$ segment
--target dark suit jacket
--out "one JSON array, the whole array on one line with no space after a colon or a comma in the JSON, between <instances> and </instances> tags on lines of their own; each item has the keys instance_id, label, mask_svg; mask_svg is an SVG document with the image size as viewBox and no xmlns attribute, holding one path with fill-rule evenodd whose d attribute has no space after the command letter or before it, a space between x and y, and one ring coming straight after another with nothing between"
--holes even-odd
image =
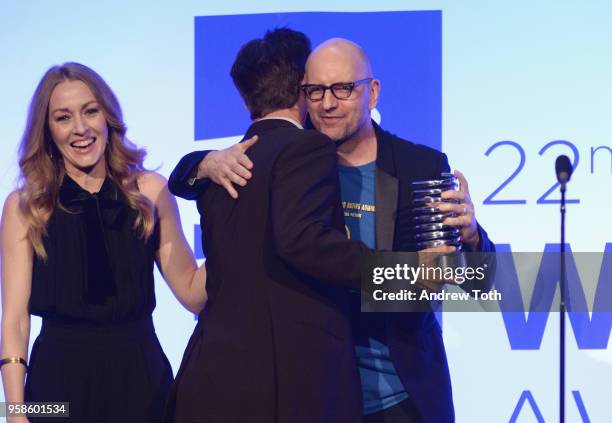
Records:
<instances>
[{"instance_id":1,"label":"dark suit jacket","mask_svg":"<svg viewBox=\"0 0 612 423\"><path fill-rule=\"evenodd\" d=\"M246 187L239 189L239 200L233 200L222 187L211 183L198 199L198 208L202 217L203 247L206 256L208 303L200 318L186 351L174 386L175 421L217 423L301 423L355 423L361 421L361 396L348 314L350 289L360 289L360 256L367 251L365 245L346 240L336 165L336 152L332 141L315 131L300 130L287 121L274 119L254 122L244 138L259 135L259 142L248 150L248 154L255 165L252 178ZM181 197L195 188L186 184L187 176L205 153L193 153L183 158L169 179L170 190Z\"/></svg>"},{"instance_id":2,"label":"dark suit jacket","mask_svg":"<svg viewBox=\"0 0 612 423\"><path fill-rule=\"evenodd\" d=\"M389 313L384 316L386 331L386 336L392 362L408 394L426 422L443 423L454 421L454 413L450 377L440 327L433 313ZM396 136L374 124L377 140L376 181L376 214L375 218L377 250L409 251L404 246L410 243L407 239L412 196L411 181L426 180L439 178L441 172L450 172L446 155L436 150L404 140ZM483 229L478 225L480 236L480 251L490 252L494 251L494 246ZM476 288L487 289L488 286L469 286L465 283L465 289Z\"/></svg>"}]
</instances>

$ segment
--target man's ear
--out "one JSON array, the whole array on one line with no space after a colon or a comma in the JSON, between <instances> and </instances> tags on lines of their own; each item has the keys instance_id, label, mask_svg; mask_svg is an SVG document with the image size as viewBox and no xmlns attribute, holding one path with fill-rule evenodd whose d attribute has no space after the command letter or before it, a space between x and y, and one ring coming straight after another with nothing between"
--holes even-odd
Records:
<instances>
[{"instance_id":1,"label":"man's ear","mask_svg":"<svg viewBox=\"0 0 612 423\"><path fill-rule=\"evenodd\" d=\"M377 104L381 86L380 81L376 79L373 79L370 83L370 96L368 106L369 110L373 110L376 106Z\"/></svg>"}]
</instances>

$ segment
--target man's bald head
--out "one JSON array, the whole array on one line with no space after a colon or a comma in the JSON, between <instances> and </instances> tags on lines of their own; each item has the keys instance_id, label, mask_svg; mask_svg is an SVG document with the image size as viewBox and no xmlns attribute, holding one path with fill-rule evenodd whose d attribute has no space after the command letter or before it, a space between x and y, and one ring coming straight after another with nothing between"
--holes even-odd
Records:
<instances>
[{"instance_id":1,"label":"man's bald head","mask_svg":"<svg viewBox=\"0 0 612 423\"><path fill-rule=\"evenodd\" d=\"M327 135L336 142L357 141L373 135L370 112L376 105L380 86L379 81L373 78L370 61L362 48L354 42L339 38L333 38L322 43L312 52L307 61L306 66L305 84L319 86L318 93L323 92L323 98L313 100L309 99L307 103L311 120L315 128ZM335 96L331 90L331 86L343 88L335 91ZM346 92L351 95L346 97Z\"/></svg>"},{"instance_id":2,"label":"man's bald head","mask_svg":"<svg viewBox=\"0 0 612 423\"><path fill-rule=\"evenodd\" d=\"M332 38L320 44L310 55L307 62L307 73L306 78L308 78L308 66L315 69L322 64L326 64L341 62L343 67L350 67L357 74L361 75L360 79L368 77L372 77L372 71L370 62L364 50L357 44L349 40L341 38Z\"/></svg>"}]
</instances>

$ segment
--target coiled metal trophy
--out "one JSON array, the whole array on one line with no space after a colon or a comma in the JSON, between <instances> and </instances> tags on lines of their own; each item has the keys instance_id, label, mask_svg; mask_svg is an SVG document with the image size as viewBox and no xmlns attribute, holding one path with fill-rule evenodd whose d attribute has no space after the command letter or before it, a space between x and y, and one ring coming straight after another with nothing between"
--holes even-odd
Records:
<instances>
[{"instance_id":1,"label":"coiled metal trophy","mask_svg":"<svg viewBox=\"0 0 612 423\"><path fill-rule=\"evenodd\" d=\"M456 228L443 224L444 219L448 217L456 217L455 213L449 212L442 212L437 204L444 202L458 202L454 199L442 199L441 194L448 190L458 190L460 186L459 180L452 173L442 173L439 179L412 181L413 198L410 218L412 225L408 241L410 249L414 251L445 245L457 247L455 253L441 255L438 262L441 267L466 267L465 257L461 250L460 230Z\"/></svg>"}]
</instances>

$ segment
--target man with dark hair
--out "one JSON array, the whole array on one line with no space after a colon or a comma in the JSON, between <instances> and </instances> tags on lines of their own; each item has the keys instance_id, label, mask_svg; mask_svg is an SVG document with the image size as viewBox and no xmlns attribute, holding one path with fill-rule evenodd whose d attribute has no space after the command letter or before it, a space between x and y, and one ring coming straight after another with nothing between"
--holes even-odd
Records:
<instances>
[{"instance_id":1,"label":"man with dark hair","mask_svg":"<svg viewBox=\"0 0 612 423\"><path fill-rule=\"evenodd\" d=\"M209 184L198 199L198 209L202 215L203 247L206 257L208 302L189 342L177 376L169 408L175 422L238 423L357 423L361 418L359 379L354 358L349 317L350 290L359 290L361 255L368 251L363 243L347 240L344 230L335 148L330 139L315 131L301 129L305 113L305 100L299 86L303 79L306 60L310 52L310 43L304 34L287 29L278 29L244 45L238 53L231 72L235 84L255 120L246 132L245 139L257 135L259 139L249 150L250 159L259 169L247 187L240 189L240 200L232 199L221 185ZM172 174L174 179L184 180L205 154L194 152L184 157Z\"/></svg>"},{"instance_id":2,"label":"man with dark hair","mask_svg":"<svg viewBox=\"0 0 612 423\"><path fill-rule=\"evenodd\" d=\"M278 110L291 108L296 105L299 95L299 83L296 87L296 81L301 81L304 74L304 67L310 48L310 41L304 34L284 28L267 33L264 39L253 39L242 47L231 69L230 74L235 85L246 104L252 120L260 119L264 116ZM267 52L266 49L275 49Z\"/></svg>"}]
</instances>

